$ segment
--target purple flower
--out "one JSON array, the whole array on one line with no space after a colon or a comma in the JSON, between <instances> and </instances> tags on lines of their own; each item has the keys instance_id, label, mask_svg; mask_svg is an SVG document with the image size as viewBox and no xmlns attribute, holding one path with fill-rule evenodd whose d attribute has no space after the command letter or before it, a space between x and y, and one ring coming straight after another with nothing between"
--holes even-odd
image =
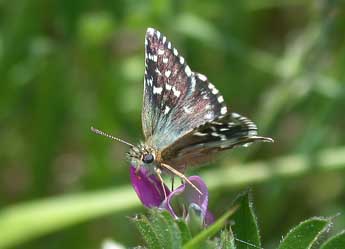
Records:
<instances>
[{"instance_id":1,"label":"purple flower","mask_svg":"<svg viewBox=\"0 0 345 249\"><path fill-rule=\"evenodd\" d=\"M132 166L130 168L130 176L132 185L139 198L143 204L145 206L149 208L154 207L159 207L164 200L164 191L161 183L158 178L154 175L149 175L149 171L146 168L142 167L140 169L136 174L136 168ZM170 195L170 191L164 183L164 187L167 195Z\"/></svg>"},{"instance_id":2,"label":"purple flower","mask_svg":"<svg viewBox=\"0 0 345 249\"><path fill-rule=\"evenodd\" d=\"M188 178L203 194L198 193L194 188L187 183L182 184L173 191L170 191L168 187L164 184L167 197L165 199L163 187L156 175L149 174L149 171L142 166L137 173L135 167L131 166L130 169L130 174L132 185L143 205L150 208L155 207L168 210L174 218L184 218L187 222L195 220L195 216L201 221L202 225L210 225L213 221L213 215L207 210L208 206L208 190L206 185L202 179L198 176L192 176Z\"/></svg>"}]
</instances>

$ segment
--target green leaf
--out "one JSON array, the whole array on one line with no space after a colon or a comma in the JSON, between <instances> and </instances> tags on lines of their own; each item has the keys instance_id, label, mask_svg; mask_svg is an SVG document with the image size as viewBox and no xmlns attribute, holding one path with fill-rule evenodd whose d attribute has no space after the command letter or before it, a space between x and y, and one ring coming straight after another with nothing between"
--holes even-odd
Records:
<instances>
[{"instance_id":1,"label":"green leaf","mask_svg":"<svg viewBox=\"0 0 345 249\"><path fill-rule=\"evenodd\" d=\"M219 248L222 249L236 249L236 247L234 237L232 231L230 229L226 229L222 231L220 237L220 243Z\"/></svg>"},{"instance_id":2,"label":"green leaf","mask_svg":"<svg viewBox=\"0 0 345 249\"><path fill-rule=\"evenodd\" d=\"M166 248L173 248L171 249L177 248L181 248L182 244L182 239L181 232L178 225L177 226L176 222L172 216L168 211L164 210L162 211L158 210L153 213L153 215L156 215L165 223L165 227L157 227L157 228L166 230L165 233L166 233L168 237L164 238L168 241L169 238L169 241Z\"/></svg>"},{"instance_id":3,"label":"green leaf","mask_svg":"<svg viewBox=\"0 0 345 249\"><path fill-rule=\"evenodd\" d=\"M186 223L183 219L178 219L177 218L176 223L178 226L181 233L182 244L186 244L188 241L192 239L191 233Z\"/></svg>"},{"instance_id":4,"label":"green leaf","mask_svg":"<svg viewBox=\"0 0 345 249\"><path fill-rule=\"evenodd\" d=\"M157 235L161 245L162 245L162 248L172 248L171 246L172 242L172 238L171 234L168 229L168 225L164 218L159 212L158 210L154 209L150 209L150 215L149 219L152 227L155 232Z\"/></svg>"},{"instance_id":5,"label":"green leaf","mask_svg":"<svg viewBox=\"0 0 345 249\"><path fill-rule=\"evenodd\" d=\"M288 233L284 238L279 247L279 249L306 249L311 248L314 243L320 236L331 224L330 219L315 217L302 222L291 230Z\"/></svg>"},{"instance_id":6,"label":"green leaf","mask_svg":"<svg viewBox=\"0 0 345 249\"><path fill-rule=\"evenodd\" d=\"M147 217L143 215L141 215L133 219L139 231L146 243L149 249L158 249L163 248L159 237L156 233Z\"/></svg>"},{"instance_id":7,"label":"green leaf","mask_svg":"<svg viewBox=\"0 0 345 249\"><path fill-rule=\"evenodd\" d=\"M345 230L330 238L322 245L320 249L343 249L345 245Z\"/></svg>"},{"instance_id":8,"label":"green leaf","mask_svg":"<svg viewBox=\"0 0 345 249\"><path fill-rule=\"evenodd\" d=\"M234 214L235 211L237 210L238 206L234 206L222 216L214 223L210 226L204 230L202 231L191 240L187 243L185 244L183 248L186 249L196 249L200 248L203 243L209 238L213 236L220 230L221 230L224 225L229 217Z\"/></svg>"},{"instance_id":9,"label":"green leaf","mask_svg":"<svg viewBox=\"0 0 345 249\"><path fill-rule=\"evenodd\" d=\"M146 216L140 216L140 218L134 219L139 230L149 248L163 248L168 249L181 248L182 242L181 233L179 227L175 222L171 214L164 210L164 211L156 209L150 209L150 214L148 219Z\"/></svg>"},{"instance_id":10,"label":"green leaf","mask_svg":"<svg viewBox=\"0 0 345 249\"><path fill-rule=\"evenodd\" d=\"M252 244L252 247L261 247L260 235L256 217L253 208L253 204L251 200L251 196L248 190L237 197L234 203L235 205L239 205L239 209L234 215L232 219L234 221L234 225L232 227L235 238L242 241L236 241L236 247L239 249L246 249L251 246L247 244Z\"/></svg>"}]
</instances>

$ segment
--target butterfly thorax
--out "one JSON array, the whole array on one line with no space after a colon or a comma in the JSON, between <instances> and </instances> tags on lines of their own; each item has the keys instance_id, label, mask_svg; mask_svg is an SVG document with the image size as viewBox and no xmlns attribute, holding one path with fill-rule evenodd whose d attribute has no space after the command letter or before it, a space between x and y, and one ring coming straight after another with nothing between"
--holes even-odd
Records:
<instances>
[{"instance_id":1,"label":"butterfly thorax","mask_svg":"<svg viewBox=\"0 0 345 249\"><path fill-rule=\"evenodd\" d=\"M130 160L131 164L137 168L143 166L150 170L153 173L156 168L159 167L159 163L161 159L161 157L160 152L156 150L152 147L142 142L137 145L138 146L133 146L129 151L127 154L129 160Z\"/></svg>"}]
</instances>

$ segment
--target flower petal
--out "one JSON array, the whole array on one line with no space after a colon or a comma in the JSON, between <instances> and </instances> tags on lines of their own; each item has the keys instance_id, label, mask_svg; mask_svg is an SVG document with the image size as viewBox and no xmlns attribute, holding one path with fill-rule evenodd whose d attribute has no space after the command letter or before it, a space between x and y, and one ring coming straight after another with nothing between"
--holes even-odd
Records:
<instances>
[{"instance_id":1,"label":"flower petal","mask_svg":"<svg viewBox=\"0 0 345 249\"><path fill-rule=\"evenodd\" d=\"M188 178L203 194L201 194L194 188L189 184L185 183L180 186L176 189L169 195L167 199L162 205L163 208L166 208L176 219L178 216L176 210L174 210L173 205L173 200L178 198L183 200L183 205L188 208L192 203L199 205L202 216L205 217L207 213L208 199L208 190L206 185L202 179L198 176L192 176Z\"/></svg>"},{"instance_id":2,"label":"flower petal","mask_svg":"<svg viewBox=\"0 0 345 249\"><path fill-rule=\"evenodd\" d=\"M158 178L154 175L150 174L147 168L141 167L136 174L136 169L133 165L130 168L130 176L132 185L139 198L145 207L159 207L164 200L165 199L164 192L162 185ZM167 195L169 195L170 191L164 183L164 187L166 191Z\"/></svg>"},{"instance_id":3,"label":"flower petal","mask_svg":"<svg viewBox=\"0 0 345 249\"><path fill-rule=\"evenodd\" d=\"M207 211L204 222L206 226L208 226L212 224L213 222L214 224L214 216L211 212Z\"/></svg>"}]
</instances>

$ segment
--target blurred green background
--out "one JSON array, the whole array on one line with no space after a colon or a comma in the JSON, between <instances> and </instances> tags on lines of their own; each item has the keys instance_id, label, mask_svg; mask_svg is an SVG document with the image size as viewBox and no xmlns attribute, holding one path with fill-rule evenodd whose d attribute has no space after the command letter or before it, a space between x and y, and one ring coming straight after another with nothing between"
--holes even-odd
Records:
<instances>
[{"instance_id":1,"label":"blurred green background","mask_svg":"<svg viewBox=\"0 0 345 249\"><path fill-rule=\"evenodd\" d=\"M244 173L238 177L246 178L252 171L248 165L259 160L264 166L266 177L256 174L241 183L231 185L233 178L225 179L210 189L210 208L218 217L227 209L238 192L250 185L253 189L254 199L265 248L274 248L290 227L311 216L336 214L345 210L344 112L345 48L345 7L343 1L280 0L206 1L189 0L185 1L154 0L148 1L14 0L0 2L0 58L1 62L0 119L0 216L4 220L9 214L15 221L20 213L25 221L19 228L0 221L0 246L4 229L10 234L18 234L20 229L35 230L38 225L60 216L50 215L42 219L41 206L36 207L37 213L31 213L24 208L19 212L15 206L58 196L73 196L67 200L58 198L55 208L69 219L74 219L66 207L82 194L95 193L96 200L91 198L80 206L88 210L80 221L62 224L52 231L32 239L27 238L20 248L99 248L104 238L111 238L127 246L142 244L138 233L128 217L144 210L135 200L135 194L126 187L122 199L111 193L129 184L128 164L124 155L128 148L123 145L92 134L89 129L91 125L134 143L142 139L141 116L144 64L144 38L147 27L155 27L165 34L184 56L193 70L207 75L223 94L231 110L244 114L256 122L262 135L274 137L275 144L256 144L248 148L240 148L223 154L208 166L192 172L209 174L207 180L212 186L212 171L225 170L239 164ZM300 164L304 160L308 161L307 169L292 173L273 174L279 166L280 158L286 163L288 169ZM101 207L109 210L95 219L87 213L97 209L93 202L105 204ZM335 219L335 229L345 228L344 214ZM112 202L115 207L110 207L106 202ZM122 203L128 206L116 209ZM326 151L328 156L320 157ZM109 195L103 193L109 189Z\"/></svg>"}]
</instances>

